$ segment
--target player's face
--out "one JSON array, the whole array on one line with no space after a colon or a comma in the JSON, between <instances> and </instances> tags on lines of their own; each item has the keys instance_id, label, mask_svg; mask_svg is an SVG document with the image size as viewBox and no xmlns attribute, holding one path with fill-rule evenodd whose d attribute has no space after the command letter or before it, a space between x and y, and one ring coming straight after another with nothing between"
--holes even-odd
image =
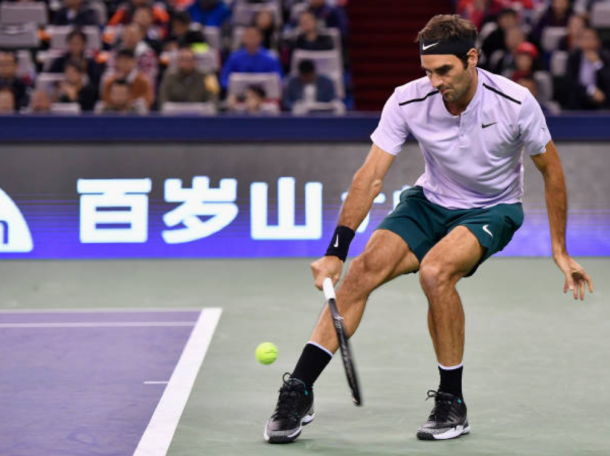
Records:
<instances>
[{"instance_id":1,"label":"player's face","mask_svg":"<svg viewBox=\"0 0 610 456\"><path fill-rule=\"evenodd\" d=\"M453 55L423 55L421 58L421 64L434 88L440 91L444 100L451 103L459 101L468 91L471 85L473 76L470 64L465 69L461 60Z\"/></svg>"}]
</instances>

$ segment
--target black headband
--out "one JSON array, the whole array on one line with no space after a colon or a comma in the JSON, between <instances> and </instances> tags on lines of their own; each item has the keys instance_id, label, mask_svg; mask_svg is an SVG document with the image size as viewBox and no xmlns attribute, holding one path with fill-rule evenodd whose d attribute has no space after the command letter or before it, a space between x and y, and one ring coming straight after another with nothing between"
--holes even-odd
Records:
<instances>
[{"instance_id":1,"label":"black headband","mask_svg":"<svg viewBox=\"0 0 610 456\"><path fill-rule=\"evenodd\" d=\"M474 39L466 38L461 39L441 40L426 42L422 39L420 42L420 55L430 55L449 54L459 56L466 54L473 48L476 48L475 41Z\"/></svg>"}]
</instances>

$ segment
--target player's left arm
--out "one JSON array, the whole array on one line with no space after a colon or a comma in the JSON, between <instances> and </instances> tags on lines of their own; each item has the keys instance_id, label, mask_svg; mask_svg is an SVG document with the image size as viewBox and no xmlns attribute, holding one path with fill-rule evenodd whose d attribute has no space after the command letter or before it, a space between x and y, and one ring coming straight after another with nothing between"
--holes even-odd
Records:
<instances>
[{"instance_id":1,"label":"player's left arm","mask_svg":"<svg viewBox=\"0 0 610 456\"><path fill-rule=\"evenodd\" d=\"M552 139L546 146L546 152L530 156L544 178L546 203L549 220L553 258L555 262L565 275L564 294L569 290L573 292L574 299L584 299L586 286L588 285L589 291L593 293L593 282L582 266L568 255L565 239L567 216L567 194L565 180L560 158Z\"/></svg>"}]
</instances>

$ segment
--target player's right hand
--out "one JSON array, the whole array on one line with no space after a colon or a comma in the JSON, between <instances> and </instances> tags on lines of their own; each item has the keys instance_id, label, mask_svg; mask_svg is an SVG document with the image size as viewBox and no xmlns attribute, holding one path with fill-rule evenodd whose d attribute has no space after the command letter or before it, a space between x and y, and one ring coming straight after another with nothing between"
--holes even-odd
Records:
<instances>
[{"instance_id":1,"label":"player's right hand","mask_svg":"<svg viewBox=\"0 0 610 456\"><path fill-rule=\"evenodd\" d=\"M319 290L322 290L322 285L325 278L329 277L333 280L333 285L336 285L340 278L342 271L343 261L335 256L324 256L311 263L311 269L314 277L315 285Z\"/></svg>"}]
</instances>

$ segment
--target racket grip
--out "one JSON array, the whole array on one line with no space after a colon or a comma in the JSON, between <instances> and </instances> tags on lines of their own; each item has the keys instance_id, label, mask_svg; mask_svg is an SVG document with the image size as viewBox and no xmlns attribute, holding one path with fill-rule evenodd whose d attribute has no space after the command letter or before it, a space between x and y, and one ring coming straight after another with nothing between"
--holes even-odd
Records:
<instances>
[{"instance_id":1,"label":"racket grip","mask_svg":"<svg viewBox=\"0 0 610 456\"><path fill-rule=\"evenodd\" d=\"M323 282L323 292L326 300L335 299L336 297L334 288L331 277L327 277Z\"/></svg>"}]
</instances>

